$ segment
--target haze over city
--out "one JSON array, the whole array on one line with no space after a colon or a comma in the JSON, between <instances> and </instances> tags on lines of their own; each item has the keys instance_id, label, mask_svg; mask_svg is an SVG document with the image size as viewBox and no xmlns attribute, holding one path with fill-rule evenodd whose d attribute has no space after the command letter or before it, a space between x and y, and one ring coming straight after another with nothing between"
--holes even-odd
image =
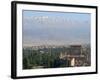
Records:
<instances>
[{"instance_id":1,"label":"haze over city","mask_svg":"<svg viewBox=\"0 0 100 80\"><path fill-rule=\"evenodd\" d=\"M32 46L36 45L34 46L45 45L62 45L79 44L89 44L90 42L90 31L91 33L90 29L91 31L90 25L91 27L90 23L91 19L90 20L91 15L87 13L76 13L60 12L54 12L38 11L31 11L23 10L23 24L22 35L23 39L22 43L23 41L23 46Z\"/></svg>"}]
</instances>

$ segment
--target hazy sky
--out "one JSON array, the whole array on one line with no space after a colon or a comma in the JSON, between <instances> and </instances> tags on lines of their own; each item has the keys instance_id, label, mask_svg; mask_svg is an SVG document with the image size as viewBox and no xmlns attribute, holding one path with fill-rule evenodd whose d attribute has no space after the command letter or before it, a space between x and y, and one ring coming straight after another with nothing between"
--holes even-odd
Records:
<instances>
[{"instance_id":1,"label":"hazy sky","mask_svg":"<svg viewBox=\"0 0 100 80\"><path fill-rule=\"evenodd\" d=\"M50 45L59 45L76 44L85 44L90 43L90 34L91 30L90 26L90 22L91 18L90 20L91 15L86 13L76 13L60 12L54 12L38 11L31 11L23 10L23 27L22 31L23 39L23 44L24 46L45 45L49 44Z\"/></svg>"}]
</instances>

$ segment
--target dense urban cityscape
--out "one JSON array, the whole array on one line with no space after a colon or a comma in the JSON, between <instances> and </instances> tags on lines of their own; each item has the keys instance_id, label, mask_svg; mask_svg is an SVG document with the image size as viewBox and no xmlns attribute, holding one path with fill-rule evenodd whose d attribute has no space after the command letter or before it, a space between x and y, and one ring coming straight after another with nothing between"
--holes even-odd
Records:
<instances>
[{"instance_id":1,"label":"dense urban cityscape","mask_svg":"<svg viewBox=\"0 0 100 80\"><path fill-rule=\"evenodd\" d=\"M91 64L91 53L90 55L91 51L89 43L87 46L87 44L85 45L62 45L56 46L58 45L43 45L35 46L27 47L23 47L23 69L31 69L46 68L53 68L68 67L75 67L90 66Z\"/></svg>"}]
</instances>

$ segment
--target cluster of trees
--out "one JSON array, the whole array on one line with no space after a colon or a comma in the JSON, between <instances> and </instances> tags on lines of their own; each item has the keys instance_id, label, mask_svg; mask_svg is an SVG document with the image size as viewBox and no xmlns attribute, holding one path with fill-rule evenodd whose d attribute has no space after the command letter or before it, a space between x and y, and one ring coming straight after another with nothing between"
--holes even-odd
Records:
<instances>
[{"instance_id":1,"label":"cluster of trees","mask_svg":"<svg viewBox=\"0 0 100 80\"><path fill-rule=\"evenodd\" d=\"M42 68L49 68L64 67L69 66L68 60L66 59L67 60L63 60L59 58L61 50L62 51L64 51L64 48L54 48L56 49L50 48L51 49L47 48L45 49L40 49L36 50L32 49L23 49L23 69L27 69Z\"/></svg>"}]
</instances>

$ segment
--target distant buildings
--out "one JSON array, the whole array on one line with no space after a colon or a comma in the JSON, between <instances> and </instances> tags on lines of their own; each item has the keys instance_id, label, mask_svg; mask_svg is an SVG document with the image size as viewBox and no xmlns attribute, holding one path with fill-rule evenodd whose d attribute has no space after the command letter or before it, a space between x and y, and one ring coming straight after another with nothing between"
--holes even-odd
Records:
<instances>
[{"instance_id":1,"label":"distant buildings","mask_svg":"<svg viewBox=\"0 0 100 80\"><path fill-rule=\"evenodd\" d=\"M70 50L68 54L70 55L77 56L82 54L82 46L80 45L70 45Z\"/></svg>"},{"instance_id":2,"label":"distant buildings","mask_svg":"<svg viewBox=\"0 0 100 80\"><path fill-rule=\"evenodd\" d=\"M59 57L61 58L59 59L65 59L63 60L67 59L69 61L70 65L68 66L84 66L82 65L86 66L87 65L87 61L86 60L87 56L88 56L89 59L90 55L89 57L88 55L91 53L86 53L88 54L86 55L82 53L84 53L82 49L82 46L80 45L70 45L70 46L66 52L62 53L61 53ZM89 52L89 50L87 51Z\"/></svg>"}]
</instances>

